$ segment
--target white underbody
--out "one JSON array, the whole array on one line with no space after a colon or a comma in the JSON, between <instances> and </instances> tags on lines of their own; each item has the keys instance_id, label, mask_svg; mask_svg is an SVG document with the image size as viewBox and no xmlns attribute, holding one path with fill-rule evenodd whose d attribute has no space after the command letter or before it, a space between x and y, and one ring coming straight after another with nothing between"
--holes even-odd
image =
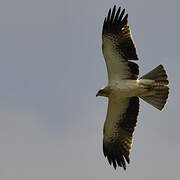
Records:
<instances>
[{"instance_id":1,"label":"white underbody","mask_svg":"<svg viewBox=\"0 0 180 180\"><path fill-rule=\"evenodd\" d=\"M152 80L143 80L145 79L132 80L126 79L128 80L123 80L115 82L112 83L114 84L109 84L110 90L111 88L111 93L109 97L114 99L118 98L122 99L123 98L137 96L144 96L149 95L148 92L149 92L148 89L154 81Z\"/></svg>"}]
</instances>

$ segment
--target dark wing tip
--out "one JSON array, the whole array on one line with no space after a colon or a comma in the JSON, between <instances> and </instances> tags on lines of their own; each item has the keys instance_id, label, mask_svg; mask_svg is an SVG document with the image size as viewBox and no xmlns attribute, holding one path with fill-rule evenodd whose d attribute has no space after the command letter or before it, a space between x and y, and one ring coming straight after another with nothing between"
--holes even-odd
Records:
<instances>
[{"instance_id":1,"label":"dark wing tip","mask_svg":"<svg viewBox=\"0 0 180 180\"><path fill-rule=\"evenodd\" d=\"M130 164L130 160L129 156L132 143L133 135L137 121L137 118L139 110L139 98L137 97L131 97L129 100L128 106L126 112L121 116L122 118L116 125L116 132L118 132L119 127L123 133L115 137L110 138L112 139L104 140L103 143L103 151L105 158L106 156L109 162L111 166L112 163L115 169L116 169L117 166L122 167L123 167L124 170L126 170L126 164Z\"/></svg>"},{"instance_id":2,"label":"dark wing tip","mask_svg":"<svg viewBox=\"0 0 180 180\"><path fill-rule=\"evenodd\" d=\"M106 33L115 33L120 31L127 23L128 14L127 13L124 17L125 11L125 10L124 8L120 14L121 8L120 6L116 12L116 6L114 5L112 12L110 7L110 9L109 9L107 17L105 19L103 26L103 34Z\"/></svg>"},{"instance_id":3,"label":"dark wing tip","mask_svg":"<svg viewBox=\"0 0 180 180\"><path fill-rule=\"evenodd\" d=\"M114 17L116 10L116 6L114 6L111 14L110 22L113 22L114 21Z\"/></svg>"},{"instance_id":4,"label":"dark wing tip","mask_svg":"<svg viewBox=\"0 0 180 180\"><path fill-rule=\"evenodd\" d=\"M124 58L128 60L138 60L138 56L137 56L135 44L133 42L131 35L130 29L128 25L128 15L129 14L125 13L125 9L122 9L122 11L120 6L116 11L116 6L114 6L113 9L109 9L107 17L105 19L103 26L102 35L103 37L108 36L110 36L114 38L115 40L116 49L121 55Z\"/></svg>"},{"instance_id":5,"label":"dark wing tip","mask_svg":"<svg viewBox=\"0 0 180 180\"><path fill-rule=\"evenodd\" d=\"M111 21L110 20L111 13L111 9L110 7L107 18L107 22Z\"/></svg>"},{"instance_id":6,"label":"dark wing tip","mask_svg":"<svg viewBox=\"0 0 180 180\"><path fill-rule=\"evenodd\" d=\"M117 166L122 167L125 171L126 169L126 161L129 165L130 161L129 156L129 152L125 151L125 149L120 145L116 143L105 143L104 141L103 146L103 152L105 157L107 157L108 161L111 166L111 163L116 171Z\"/></svg>"}]
</instances>

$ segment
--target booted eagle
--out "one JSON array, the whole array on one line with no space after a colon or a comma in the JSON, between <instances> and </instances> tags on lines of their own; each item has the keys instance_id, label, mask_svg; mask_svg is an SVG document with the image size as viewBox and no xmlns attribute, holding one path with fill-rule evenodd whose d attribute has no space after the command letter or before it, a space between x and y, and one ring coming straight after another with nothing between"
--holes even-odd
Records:
<instances>
[{"instance_id":1,"label":"booted eagle","mask_svg":"<svg viewBox=\"0 0 180 180\"><path fill-rule=\"evenodd\" d=\"M160 65L145 75L138 79L139 69L137 64L130 60L138 60L138 57L135 45L132 39L131 32L128 23L128 14L125 14L125 9L121 10L120 6L116 12L116 6L114 6L112 12L110 8L107 16L104 21L102 35L102 49L107 68L108 76L108 85L104 88L99 90L96 96L103 96L108 98L108 107L106 119L103 132L103 148L104 156L108 158L109 163L113 165L115 169L118 166L126 170L126 163L130 164L130 160L129 156L133 139L133 134L136 126L139 109L139 97L159 110L162 110L167 100L169 91L167 75L162 65Z\"/></svg>"}]
</instances>

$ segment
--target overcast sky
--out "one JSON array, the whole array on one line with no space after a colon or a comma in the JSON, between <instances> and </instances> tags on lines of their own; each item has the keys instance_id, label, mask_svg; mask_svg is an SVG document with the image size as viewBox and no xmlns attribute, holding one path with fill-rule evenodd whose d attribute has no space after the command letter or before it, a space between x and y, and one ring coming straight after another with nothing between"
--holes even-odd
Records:
<instances>
[{"instance_id":1,"label":"overcast sky","mask_svg":"<svg viewBox=\"0 0 180 180\"><path fill-rule=\"evenodd\" d=\"M180 121L179 115L180 105L180 83L179 79L180 59L180 40L179 36L180 28L179 14L180 0L121 0L59 0L0 0L0 7L0 180L45 180L54 179L67 180L71 179L78 180L90 180L95 179L102 180L120 180L161 179L166 180L179 178L180 148L180 137L179 133ZM101 49L101 35L103 21L109 9L115 5L124 7L129 15L129 23L139 56L140 76L162 63L168 72L170 83L170 96L166 106L162 112L141 101L140 112L133 145L130 156L131 162L125 173L122 169L114 170L103 156L102 147L102 133L107 107L107 99L95 97L96 91L107 84L107 73Z\"/></svg>"}]
</instances>

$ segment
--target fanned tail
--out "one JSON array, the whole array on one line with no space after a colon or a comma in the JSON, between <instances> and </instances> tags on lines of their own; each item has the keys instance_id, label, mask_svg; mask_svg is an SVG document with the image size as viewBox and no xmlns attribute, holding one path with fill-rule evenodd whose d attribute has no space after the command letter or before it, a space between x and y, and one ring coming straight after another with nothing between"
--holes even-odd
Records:
<instances>
[{"instance_id":1,"label":"fanned tail","mask_svg":"<svg viewBox=\"0 0 180 180\"><path fill-rule=\"evenodd\" d=\"M168 96L169 92L169 88L168 85L169 81L168 81L166 72L163 66L161 65L160 65L154 69L140 78L141 79L154 80L153 84L150 86L150 90L152 93L152 95L146 96L141 96L139 97L156 108L160 110L162 110L164 106L166 103Z\"/></svg>"}]
</instances>

